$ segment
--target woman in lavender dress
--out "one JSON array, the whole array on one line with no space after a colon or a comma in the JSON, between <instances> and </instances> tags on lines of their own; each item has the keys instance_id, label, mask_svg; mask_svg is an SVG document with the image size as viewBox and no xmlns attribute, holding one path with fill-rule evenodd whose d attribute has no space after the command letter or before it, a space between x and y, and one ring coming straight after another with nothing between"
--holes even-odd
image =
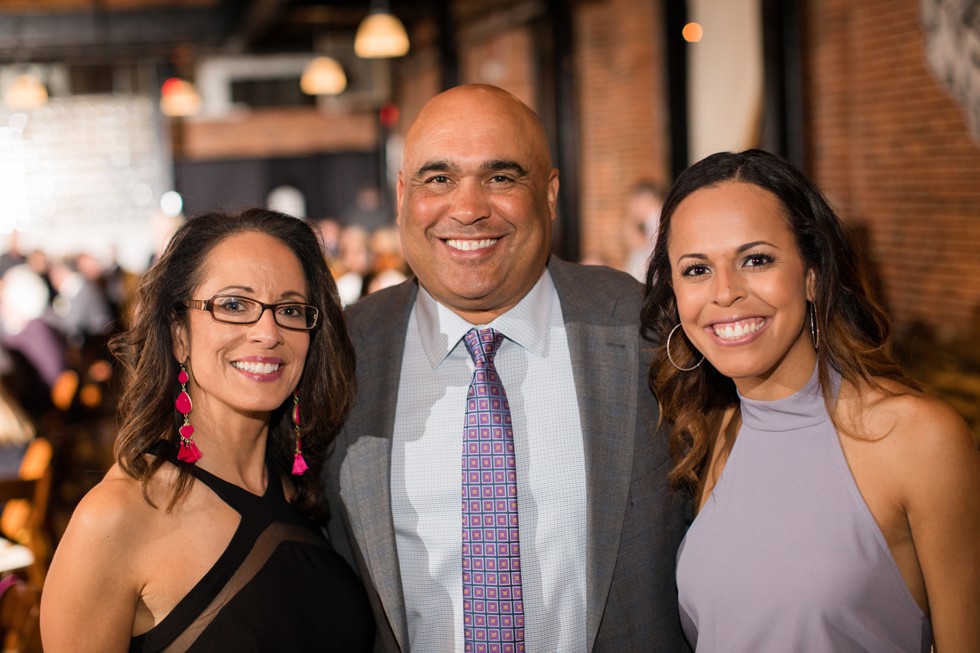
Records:
<instances>
[{"instance_id":1,"label":"woman in lavender dress","mask_svg":"<svg viewBox=\"0 0 980 653\"><path fill-rule=\"evenodd\" d=\"M681 174L665 201L657 244L648 269L644 322L660 344L660 355L650 372L650 383L672 428L673 482L692 491L695 518L678 554L677 575L681 616L686 635L697 651L930 651L977 651L980 639L980 457L963 419L945 404L918 391L895 362L889 347L889 325L883 309L871 298L866 276L837 216L811 182L785 161L760 150L712 155Z\"/></svg>"}]
</instances>

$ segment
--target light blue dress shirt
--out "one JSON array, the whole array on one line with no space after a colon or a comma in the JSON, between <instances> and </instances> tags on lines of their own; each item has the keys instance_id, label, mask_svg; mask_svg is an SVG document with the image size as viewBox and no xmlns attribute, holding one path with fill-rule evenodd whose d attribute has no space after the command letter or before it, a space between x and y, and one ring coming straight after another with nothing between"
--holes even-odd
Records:
<instances>
[{"instance_id":1,"label":"light blue dress shirt","mask_svg":"<svg viewBox=\"0 0 980 653\"><path fill-rule=\"evenodd\" d=\"M536 652L580 652L586 650L586 479L582 428L560 302L548 270L518 305L488 325L506 335L494 363L507 393L514 427L527 651ZM461 462L466 394L474 366L461 337L474 326L442 305L421 287L409 321L397 402L391 461L391 495L396 541L412 651L463 651L461 547Z\"/></svg>"}]
</instances>

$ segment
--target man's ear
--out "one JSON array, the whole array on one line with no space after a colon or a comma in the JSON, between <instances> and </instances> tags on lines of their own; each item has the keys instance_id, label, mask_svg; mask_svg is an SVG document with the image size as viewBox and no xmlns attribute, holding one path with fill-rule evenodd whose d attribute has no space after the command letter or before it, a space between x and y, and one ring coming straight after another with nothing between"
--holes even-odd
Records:
<instances>
[{"instance_id":1,"label":"man's ear","mask_svg":"<svg viewBox=\"0 0 980 653\"><path fill-rule=\"evenodd\" d=\"M396 225L401 226L401 210L404 192L405 192L405 182L402 170L398 171L396 185L396 198L395 215Z\"/></svg>"},{"instance_id":2,"label":"man's ear","mask_svg":"<svg viewBox=\"0 0 980 653\"><path fill-rule=\"evenodd\" d=\"M547 194L552 222L557 218L557 208L559 185L559 172L557 168L553 168L550 173L547 188Z\"/></svg>"}]
</instances>

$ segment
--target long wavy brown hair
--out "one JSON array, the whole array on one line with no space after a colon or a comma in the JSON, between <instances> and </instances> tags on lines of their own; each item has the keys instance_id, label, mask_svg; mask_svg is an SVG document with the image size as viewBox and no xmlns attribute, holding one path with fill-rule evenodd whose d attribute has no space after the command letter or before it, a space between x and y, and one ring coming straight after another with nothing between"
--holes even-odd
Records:
<instances>
[{"instance_id":1,"label":"long wavy brown hair","mask_svg":"<svg viewBox=\"0 0 980 653\"><path fill-rule=\"evenodd\" d=\"M115 460L124 472L140 482L148 503L148 482L164 461L161 457L147 455L154 444L161 440L176 444L181 417L173 406L181 387L177 380L179 368L174 356L173 326L188 323L185 302L202 281L202 266L207 255L225 238L243 232L261 232L279 240L295 254L301 264L309 292L309 302L320 309L320 321L310 333L310 344L298 390L302 416L301 431L304 457L310 469L303 476L291 476L295 437L291 416L292 396L271 413L266 458L281 477L292 479L295 489L291 503L304 513L319 519L326 511L319 477L329 446L346 417L355 397L354 355L335 286L314 231L305 221L266 209L249 209L238 215L211 212L189 220L177 230L157 263L145 274L137 290L131 327L111 340L111 351L124 367L124 386L119 405L120 430L115 445ZM184 463L177 463L178 475L167 506L170 511L189 489L193 479Z\"/></svg>"},{"instance_id":2,"label":"long wavy brown hair","mask_svg":"<svg viewBox=\"0 0 980 653\"><path fill-rule=\"evenodd\" d=\"M793 166L781 158L759 149L738 153L722 152L707 157L681 173L665 199L656 245L648 267L642 317L643 328L659 343L649 374L649 383L661 406L661 419L670 423L670 449L676 463L669 476L672 484L696 493L704 470L711 441L717 434L726 411L739 405L734 381L715 370L707 359L693 371L681 372L666 357L668 334L679 322L667 248L671 233L671 220L679 205L694 192L730 181L752 184L777 197L807 270L815 274L814 304L819 338L817 357L818 377L829 413L833 416L830 378L832 369L859 388L882 388L877 379L891 379L915 388L897 362L891 348L890 325L883 307L874 299L863 261L852 245L842 223L817 187ZM696 362L701 356L679 329L671 343L671 355L678 364L687 367L686 361Z\"/></svg>"}]
</instances>

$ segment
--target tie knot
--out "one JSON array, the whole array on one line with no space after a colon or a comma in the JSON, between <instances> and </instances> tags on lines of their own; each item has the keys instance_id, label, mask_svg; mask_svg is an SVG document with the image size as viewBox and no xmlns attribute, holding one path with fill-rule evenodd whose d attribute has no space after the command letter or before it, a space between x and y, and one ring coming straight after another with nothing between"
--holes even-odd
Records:
<instances>
[{"instance_id":1,"label":"tie knot","mask_svg":"<svg viewBox=\"0 0 980 653\"><path fill-rule=\"evenodd\" d=\"M464 341L471 357L478 368L485 368L493 365L494 358L504 338L503 334L490 327L481 329L472 329L465 334Z\"/></svg>"}]
</instances>

